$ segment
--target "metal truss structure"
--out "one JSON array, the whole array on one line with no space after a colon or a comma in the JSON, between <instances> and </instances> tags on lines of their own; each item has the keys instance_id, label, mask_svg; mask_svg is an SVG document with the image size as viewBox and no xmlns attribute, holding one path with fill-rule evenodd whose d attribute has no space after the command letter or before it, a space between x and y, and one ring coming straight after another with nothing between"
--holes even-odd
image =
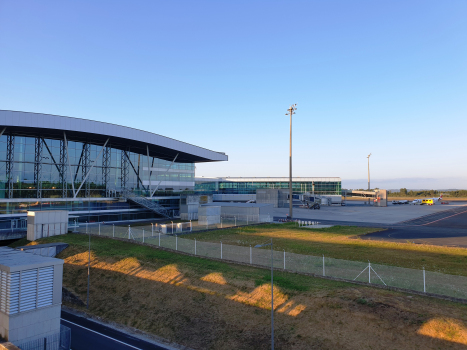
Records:
<instances>
[{"instance_id":1,"label":"metal truss structure","mask_svg":"<svg viewBox=\"0 0 467 350\"><path fill-rule=\"evenodd\" d=\"M63 139L60 139L59 160L57 155L49 142L41 136L34 137L34 182L37 198L42 199L44 194L43 187L43 164L50 165L56 168L58 175L59 185L57 189L61 191L63 199L69 197L69 182L73 191L73 198L75 198L84 186L85 198L91 198L91 182L96 180L90 177L95 164L101 163L97 160L102 158L102 182L105 187L105 197L111 197L112 190L110 181L111 173L111 158L112 148L108 143L111 138L108 138L95 158L91 160L91 143L87 142L83 143L80 157L77 165L72 166L69 152L66 132L63 132ZM151 194L151 176L155 158L149 156L149 148L147 147L148 176L149 185L145 186L141 177L141 170L142 166L138 158L137 169L129 157L129 149L121 151L120 167L121 171L121 189L120 196L127 200L167 218L171 216L168 210L157 202L145 198L149 194L138 195L128 188L130 176L130 166L135 173L138 183L138 189L142 188L144 192L148 191L151 197L159 186L161 180ZM14 191L15 135L9 134L7 138L6 161L6 177L8 189L8 198L14 198ZM76 181L81 182L79 187L75 189ZM176 161L178 153L173 160L171 165ZM6 128L0 131L1 137ZM81 174L81 180L77 175ZM45 159L49 160L44 163Z\"/></svg>"},{"instance_id":2,"label":"metal truss structure","mask_svg":"<svg viewBox=\"0 0 467 350\"><path fill-rule=\"evenodd\" d=\"M106 197L110 197L110 193L109 182L110 174L111 154L111 148L110 146L106 146L103 151L102 166L102 177L103 183L105 187Z\"/></svg>"},{"instance_id":3,"label":"metal truss structure","mask_svg":"<svg viewBox=\"0 0 467 350\"><path fill-rule=\"evenodd\" d=\"M43 158L42 154L43 148L43 142L42 138L36 136L35 141L35 150L34 171L34 181L36 188L37 194L37 198L42 198L42 183L41 179L42 175L42 162Z\"/></svg>"},{"instance_id":4,"label":"metal truss structure","mask_svg":"<svg viewBox=\"0 0 467 350\"><path fill-rule=\"evenodd\" d=\"M127 184L129 175L128 159L128 155L127 155L125 150L121 151L121 188L124 190L128 189L127 188Z\"/></svg>"},{"instance_id":5,"label":"metal truss structure","mask_svg":"<svg viewBox=\"0 0 467 350\"><path fill-rule=\"evenodd\" d=\"M67 170L67 152L65 142L65 140L60 140L60 158L58 166L59 172L60 183L62 190L62 198L67 198L67 194L68 190L67 185L67 178L66 174Z\"/></svg>"},{"instance_id":6,"label":"metal truss structure","mask_svg":"<svg viewBox=\"0 0 467 350\"><path fill-rule=\"evenodd\" d=\"M6 166L6 174L8 185L8 198L13 198L13 179L14 157L15 135L8 135L7 138L7 145Z\"/></svg>"},{"instance_id":7,"label":"metal truss structure","mask_svg":"<svg viewBox=\"0 0 467 350\"><path fill-rule=\"evenodd\" d=\"M87 142L83 144L82 161L82 184L84 181L85 191L85 197L88 198L90 197L90 183L87 178L86 178L90 169L90 144Z\"/></svg>"}]
</instances>

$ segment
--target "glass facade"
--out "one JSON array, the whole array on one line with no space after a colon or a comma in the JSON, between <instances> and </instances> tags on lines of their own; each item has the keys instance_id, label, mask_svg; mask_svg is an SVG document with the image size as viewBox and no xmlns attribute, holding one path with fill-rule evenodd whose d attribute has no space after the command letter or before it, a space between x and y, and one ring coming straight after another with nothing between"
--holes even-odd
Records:
<instances>
[{"instance_id":1,"label":"glass facade","mask_svg":"<svg viewBox=\"0 0 467 350\"><path fill-rule=\"evenodd\" d=\"M72 181L76 191L81 185L81 190L77 193L76 198L102 198L115 197L125 189L144 195L149 194L148 156L132 152L131 148L125 151L113 148L109 143L103 150L101 145L95 145L91 143L68 141L67 146L63 140L8 135L4 133L0 138L0 199L39 198L73 198ZM151 172L151 189L159 185L156 195L194 189L194 163L174 163L149 156L149 161Z\"/></svg>"},{"instance_id":2,"label":"glass facade","mask_svg":"<svg viewBox=\"0 0 467 350\"><path fill-rule=\"evenodd\" d=\"M264 188L279 189L289 189L289 181L254 181L240 181L219 179L218 181L198 179L197 177L195 187L195 191L209 192L223 194L256 194L256 190ZM332 178L328 181L302 181L294 180L292 183L293 191L298 193L309 192L313 192L318 195L341 195L341 180L337 178Z\"/></svg>"}]
</instances>

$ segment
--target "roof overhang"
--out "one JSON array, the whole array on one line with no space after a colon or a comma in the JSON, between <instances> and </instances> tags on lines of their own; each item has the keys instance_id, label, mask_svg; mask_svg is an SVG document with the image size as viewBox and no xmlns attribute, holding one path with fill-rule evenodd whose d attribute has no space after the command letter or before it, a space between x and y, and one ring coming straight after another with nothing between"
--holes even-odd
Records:
<instances>
[{"instance_id":1,"label":"roof overhang","mask_svg":"<svg viewBox=\"0 0 467 350\"><path fill-rule=\"evenodd\" d=\"M0 110L0 130L6 127L5 133L19 136L40 137L55 139L63 139L65 131L68 140L78 142L87 142L98 145L103 145L108 138L109 144L112 148L124 150L146 155L148 146L150 156L170 161L178 154L175 163L192 163L222 161L228 161L228 156L223 153L213 151L149 132L123 126L107 123L76 118L45 114L13 111Z\"/></svg>"}]
</instances>

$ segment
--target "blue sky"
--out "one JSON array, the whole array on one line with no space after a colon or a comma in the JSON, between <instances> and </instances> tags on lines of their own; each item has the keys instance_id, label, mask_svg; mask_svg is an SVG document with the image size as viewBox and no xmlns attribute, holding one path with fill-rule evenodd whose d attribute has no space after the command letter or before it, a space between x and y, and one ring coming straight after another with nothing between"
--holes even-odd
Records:
<instances>
[{"instance_id":1,"label":"blue sky","mask_svg":"<svg viewBox=\"0 0 467 350\"><path fill-rule=\"evenodd\" d=\"M284 114L291 103L298 103L298 109L294 119L294 176L341 176L345 187L366 187L367 155L371 152L372 185L384 188L467 188L466 136L467 124L467 6L466 0L434 1L191 1L0 1L0 109L48 113L110 122L153 132L228 154L229 162L197 165L197 176L288 176L289 119Z\"/></svg>"}]
</instances>

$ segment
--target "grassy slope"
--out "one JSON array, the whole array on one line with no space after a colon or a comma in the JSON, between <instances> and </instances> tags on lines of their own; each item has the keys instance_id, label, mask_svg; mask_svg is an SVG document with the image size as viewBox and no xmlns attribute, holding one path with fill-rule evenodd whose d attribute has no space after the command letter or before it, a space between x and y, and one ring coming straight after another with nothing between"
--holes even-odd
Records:
<instances>
[{"instance_id":1,"label":"grassy slope","mask_svg":"<svg viewBox=\"0 0 467 350\"><path fill-rule=\"evenodd\" d=\"M148 332L196 349L269 349L270 299L269 274L267 270L212 261L173 253L135 244L92 236L91 302L90 313L97 316ZM277 349L380 349L462 349L467 343L467 306L444 301L348 284L275 271L275 340ZM41 240L37 243L64 241L71 245L59 256L65 260L64 273L64 285L85 301L86 295L88 236L70 234Z\"/></svg>"},{"instance_id":2,"label":"grassy slope","mask_svg":"<svg viewBox=\"0 0 467 350\"><path fill-rule=\"evenodd\" d=\"M297 253L329 257L341 259L378 263L388 265L419 269L424 266L427 270L450 274L467 276L465 265L467 261L467 249L427 245L358 239L358 235L378 231L378 229L359 227L338 226L325 229L317 229L299 228L294 222L281 225L274 224L236 228L184 235L184 238L215 242L221 241L226 244L248 246L263 243L269 238L273 237L275 250Z\"/></svg>"}]
</instances>

